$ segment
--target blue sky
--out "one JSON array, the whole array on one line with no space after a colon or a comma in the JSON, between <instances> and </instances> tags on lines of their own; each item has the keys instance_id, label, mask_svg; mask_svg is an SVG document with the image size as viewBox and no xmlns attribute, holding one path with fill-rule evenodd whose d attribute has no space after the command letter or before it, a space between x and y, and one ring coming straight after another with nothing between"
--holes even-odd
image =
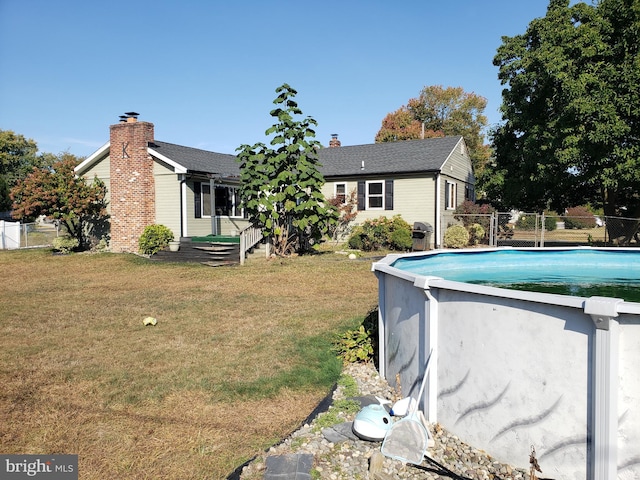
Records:
<instances>
[{"instance_id":1,"label":"blue sky","mask_svg":"<svg viewBox=\"0 0 640 480\"><path fill-rule=\"evenodd\" d=\"M503 36L522 34L531 20L545 15L549 0L407 0L399 2L371 0L328 0L316 2L280 0L175 0L0 0L0 130L12 130L36 141L40 151L87 156L108 141L109 129L125 111L139 111L141 120L153 122L158 140L230 154L239 146L267 140L263 132L274 122L269 115L277 86L286 82L298 91L296 99L305 116L312 116L318 123L316 139L327 146L332 133L338 133L343 146L372 143L384 117L408 102L426 85L458 86L488 99L486 114L491 125L500 121L501 86L492 60Z\"/></svg>"}]
</instances>

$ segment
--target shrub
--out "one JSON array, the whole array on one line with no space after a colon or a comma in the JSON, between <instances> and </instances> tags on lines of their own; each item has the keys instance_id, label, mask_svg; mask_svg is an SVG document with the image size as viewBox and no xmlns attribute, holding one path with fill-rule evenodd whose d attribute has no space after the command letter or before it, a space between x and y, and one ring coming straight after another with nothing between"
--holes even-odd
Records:
<instances>
[{"instance_id":1,"label":"shrub","mask_svg":"<svg viewBox=\"0 0 640 480\"><path fill-rule=\"evenodd\" d=\"M454 214L454 218L459 221L467 228L474 224L480 224L485 230L485 231L489 229L491 214L496 211L490 204L484 204L480 205L469 200L466 200L455 209Z\"/></svg>"},{"instance_id":2,"label":"shrub","mask_svg":"<svg viewBox=\"0 0 640 480\"><path fill-rule=\"evenodd\" d=\"M347 242L349 248L357 250L363 250L362 231L358 226L352 233Z\"/></svg>"},{"instance_id":3,"label":"shrub","mask_svg":"<svg viewBox=\"0 0 640 480\"><path fill-rule=\"evenodd\" d=\"M469 233L464 226L460 225L454 225L446 229L444 236L444 241L443 241L445 248L463 248L469 244L470 237Z\"/></svg>"},{"instance_id":4,"label":"shrub","mask_svg":"<svg viewBox=\"0 0 640 480\"><path fill-rule=\"evenodd\" d=\"M596 220L594 215L584 206L580 206L567 209L564 219L566 229L588 229L596 227Z\"/></svg>"},{"instance_id":5,"label":"shrub","mask_svg":"<svg viewBox=\"0 0 640 480\"><path fill-rule=\"evenodd\" d=\"M402 229L400 230L395 230L391 233L390 238L390 245L393 250L404 251L412 249L413 243L412 236L409 230Z\"/></svg>"},{"instance_id":6,"label":"shrub","mask_svg":"<svg viewBox=\"0 0 640 480\"><path fill-rule=\"evenodd\" d=\"M66 254L71 252L76 249L79 245L79 240L76 238L68 235L60 236L53 239L53 245L54 249L58 251Z\"/></svg>"},{"instance_id":7,"label":"shrub","mask_svg":"<svg viewBox=\"0 0 640 480\"><path fill-rule=\"evenodd\" d=\"M482 225L478 224L479 223L474 223L468 227L469 239L469 245L476 245L481 242L485 235L485 230Z\"/></svg>"},{"instance_id":8,"label":"shrub","mask_svg":"<svg viewBox=\"0 0 640 480\"><path fill-rule=\"evenodd\" d=\"M545 216L544 223L546 232L547 231L553 231L557 229L557 216L558 215L553 212L545 212Z\"/></svg>"},{"instance_id":9,"label":"shrub","mask_svg":"<svg viewBox=\"0 0 640 480\"><path fill-rule=\"evenodd\" d=\"M173 241L174 237L173 232L167 227L163 225L155 224L146 227L139 239L139 249L140 253L151 255L166 247L170 241Z\"/></svg>"},{"instance_id":10,"label":"shrub","mask_svg":"<svg viewBox=\"0 0 640 480\"><path fill-rule=\"evenodd\" d=\"M92 249L93 251L101 253L109 250L109 247L108 240L103 236L99 241Z\"/></svg>"},{"instance_id":11,"label":"shrub","mask_svg":"<svg viewBox=\"0 0 640 480\"><path fill-rule=\"evenodd\" d=\"M521 230L534 230L536 226L536 215L521 215L518 219L516 223L516 227Z\"/></svg>"},{"instance_id":12,"label":"shrub","mask_svg":"<svg viewBox=\"0 0 640 480\"><path fill-rule=\"evenodd\" d=\"M521 215L518 219L516 223L516 227L521 230L534 230L536 227L536 215L528 214L530 215ZM545 212L544 222L545 230L550 231L556 230L557 226L557 218L553 213ZM540 225L537 226L540 228Z\"/></svg>"},{"instance_id":13,"label":"shrub","mask_svg":"<svg viewBox=\"0 0 640 480\"><path fill-rule=\"evenodd\" d=\"M357 330L347 330L336 344L336 349L338 356L342 359L344 363L349 363L366 362L372 357L374 352L371 340L370 332L366 330L362 324Z\"/></svg>"},{"instance_id":14,"label":"shrub","mask_svg":"<svg viewBox=\"0 0 640 480\"><path fill-rule=\"evenodd\" d=\"M364 363L372 360L377 362L378 336L378 310L377 307L369 311L367 315L358 329L346 331L335 343L334 349L344 363Z\"/></svg>"},{"instance_id":15,"label":"shrub","mask_svg":"<svg viewBox=\"0 0 640 480\"><path fill-rule=\"evenodd\" d=\"M350 248L368 251L378 250L384 248L403 251L410 249L412 245L411 234L411 227L399 214L390 219L384 216L371 220L367 220L361 225L355 228L352 233L347 242Z\"/></svg>"}]
</instances>

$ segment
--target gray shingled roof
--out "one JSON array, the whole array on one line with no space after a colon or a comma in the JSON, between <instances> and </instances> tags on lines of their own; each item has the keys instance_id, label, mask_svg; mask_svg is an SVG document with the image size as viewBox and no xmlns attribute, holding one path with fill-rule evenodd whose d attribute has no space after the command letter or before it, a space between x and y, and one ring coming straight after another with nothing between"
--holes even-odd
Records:
<instances>
[{"instance_id":1,"label":"gray shingled roof","mask_svg":"<svg viewBox=\"0 0 640 480\"><path fill-rule=\"evenodd\" d=\"M367 174L410 173L439 171L461 138L461 135L452 137L434 138L427 139L340 147L322 149L319 153L320 162L324 166L320 169L325 177L362 175Z\"/></svg>"},{"instance_id":2,"label":"gray shingled roof","mask_svg":"<svg viewBox=\"0 0 640 480\"><path fill-rule=\"evenodd\" d=\"M190 172L195 172L211 174L218 174L226 176L239 176L240 172L239 165L235 155L218 153L169 143L156 140L149 146L155 151L183 166Z\"/></svg>"},{"instance_id":3,"label":"gray shingled roof","mask_svg":"<svg viewBox=\"0 0 640 480\"><path fill-rule=\"evenodd\" d=\"M347 176L396 173L434 172L440 170L448 157L462 137L461 136L372 144L320 149L319 158L321 165L320 171L326 177ZM236 155L218 153L169 143L156 140L150 148L185 167L188 171L233 176L239 176L240 172Z\"/></svg>"}]
</instances>

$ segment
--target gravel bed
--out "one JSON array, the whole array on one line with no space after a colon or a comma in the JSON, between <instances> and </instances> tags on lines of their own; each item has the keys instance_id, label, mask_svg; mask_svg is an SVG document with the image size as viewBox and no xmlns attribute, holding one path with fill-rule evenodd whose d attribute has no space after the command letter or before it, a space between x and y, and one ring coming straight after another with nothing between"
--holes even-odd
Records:
<instances>
[{"instance_id":1,"label":"gravel bed","mask_svg":"<svg viewBox=\"0 0 640 480\"><path fill-rule=\"evenodd\" d=\"M522 468L517 468L497 462L484 452L465 444L437 424L429 426L435 445L427 450L427 458L418 466L404 464L397 460L382 456L380 452L381 442L373 442L350 438L334 443L327 440L323 431L316 423L322 414L309 424L304 425L281 443L271 448L244 467L240 476L240 480L255 480L263 478L267 456L294 454L313 454L314 462L310 478L317 478L335 480L348 479L375 479L379 480L402 479L497 479L530 480L529 471ZM385 380L381 378L372 364L349 364L344 367L344 374L352 377L356 382L360 396L374 395L387 399L394 399L394 392ZM333 395L333 401L344 399L343 388L339 385ZM345 422L353 421L356 414L340 414L339 419Z\"/></svg>"}]
</instances>

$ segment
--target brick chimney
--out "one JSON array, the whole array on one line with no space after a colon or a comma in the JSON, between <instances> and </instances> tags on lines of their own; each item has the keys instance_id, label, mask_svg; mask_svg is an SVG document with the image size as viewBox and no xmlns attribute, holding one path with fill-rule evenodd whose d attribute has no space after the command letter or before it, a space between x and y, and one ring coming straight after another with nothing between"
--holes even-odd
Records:
<instances>
[{"instance_id":1,"label":"brick chimney","mask_svg":"<svg viewBox=\"0 0 640 480\"><path fill-rule=\"evenodd\" d=\"M332 137L330 141L329 146L331 148L335 147L339 147L341 146L341 142L338 139L338 134L332 134L331 137Z\"/></svg>"},{"instance_id":2,"label":"brick chimney","mask_svg":"<svg viewBox=\"0 0 640 480\"><path fill-rule=\"evenodd\" d=\"M154 124L137 120L138 114L134 112L128 112L120 118L120 123L110 126L110 170L111 250L115 252L138 252L138 240L145 227L155 223L155 198L154 163L147 151L148 144L154 140Z\"/></svg>"}]
</instances>

